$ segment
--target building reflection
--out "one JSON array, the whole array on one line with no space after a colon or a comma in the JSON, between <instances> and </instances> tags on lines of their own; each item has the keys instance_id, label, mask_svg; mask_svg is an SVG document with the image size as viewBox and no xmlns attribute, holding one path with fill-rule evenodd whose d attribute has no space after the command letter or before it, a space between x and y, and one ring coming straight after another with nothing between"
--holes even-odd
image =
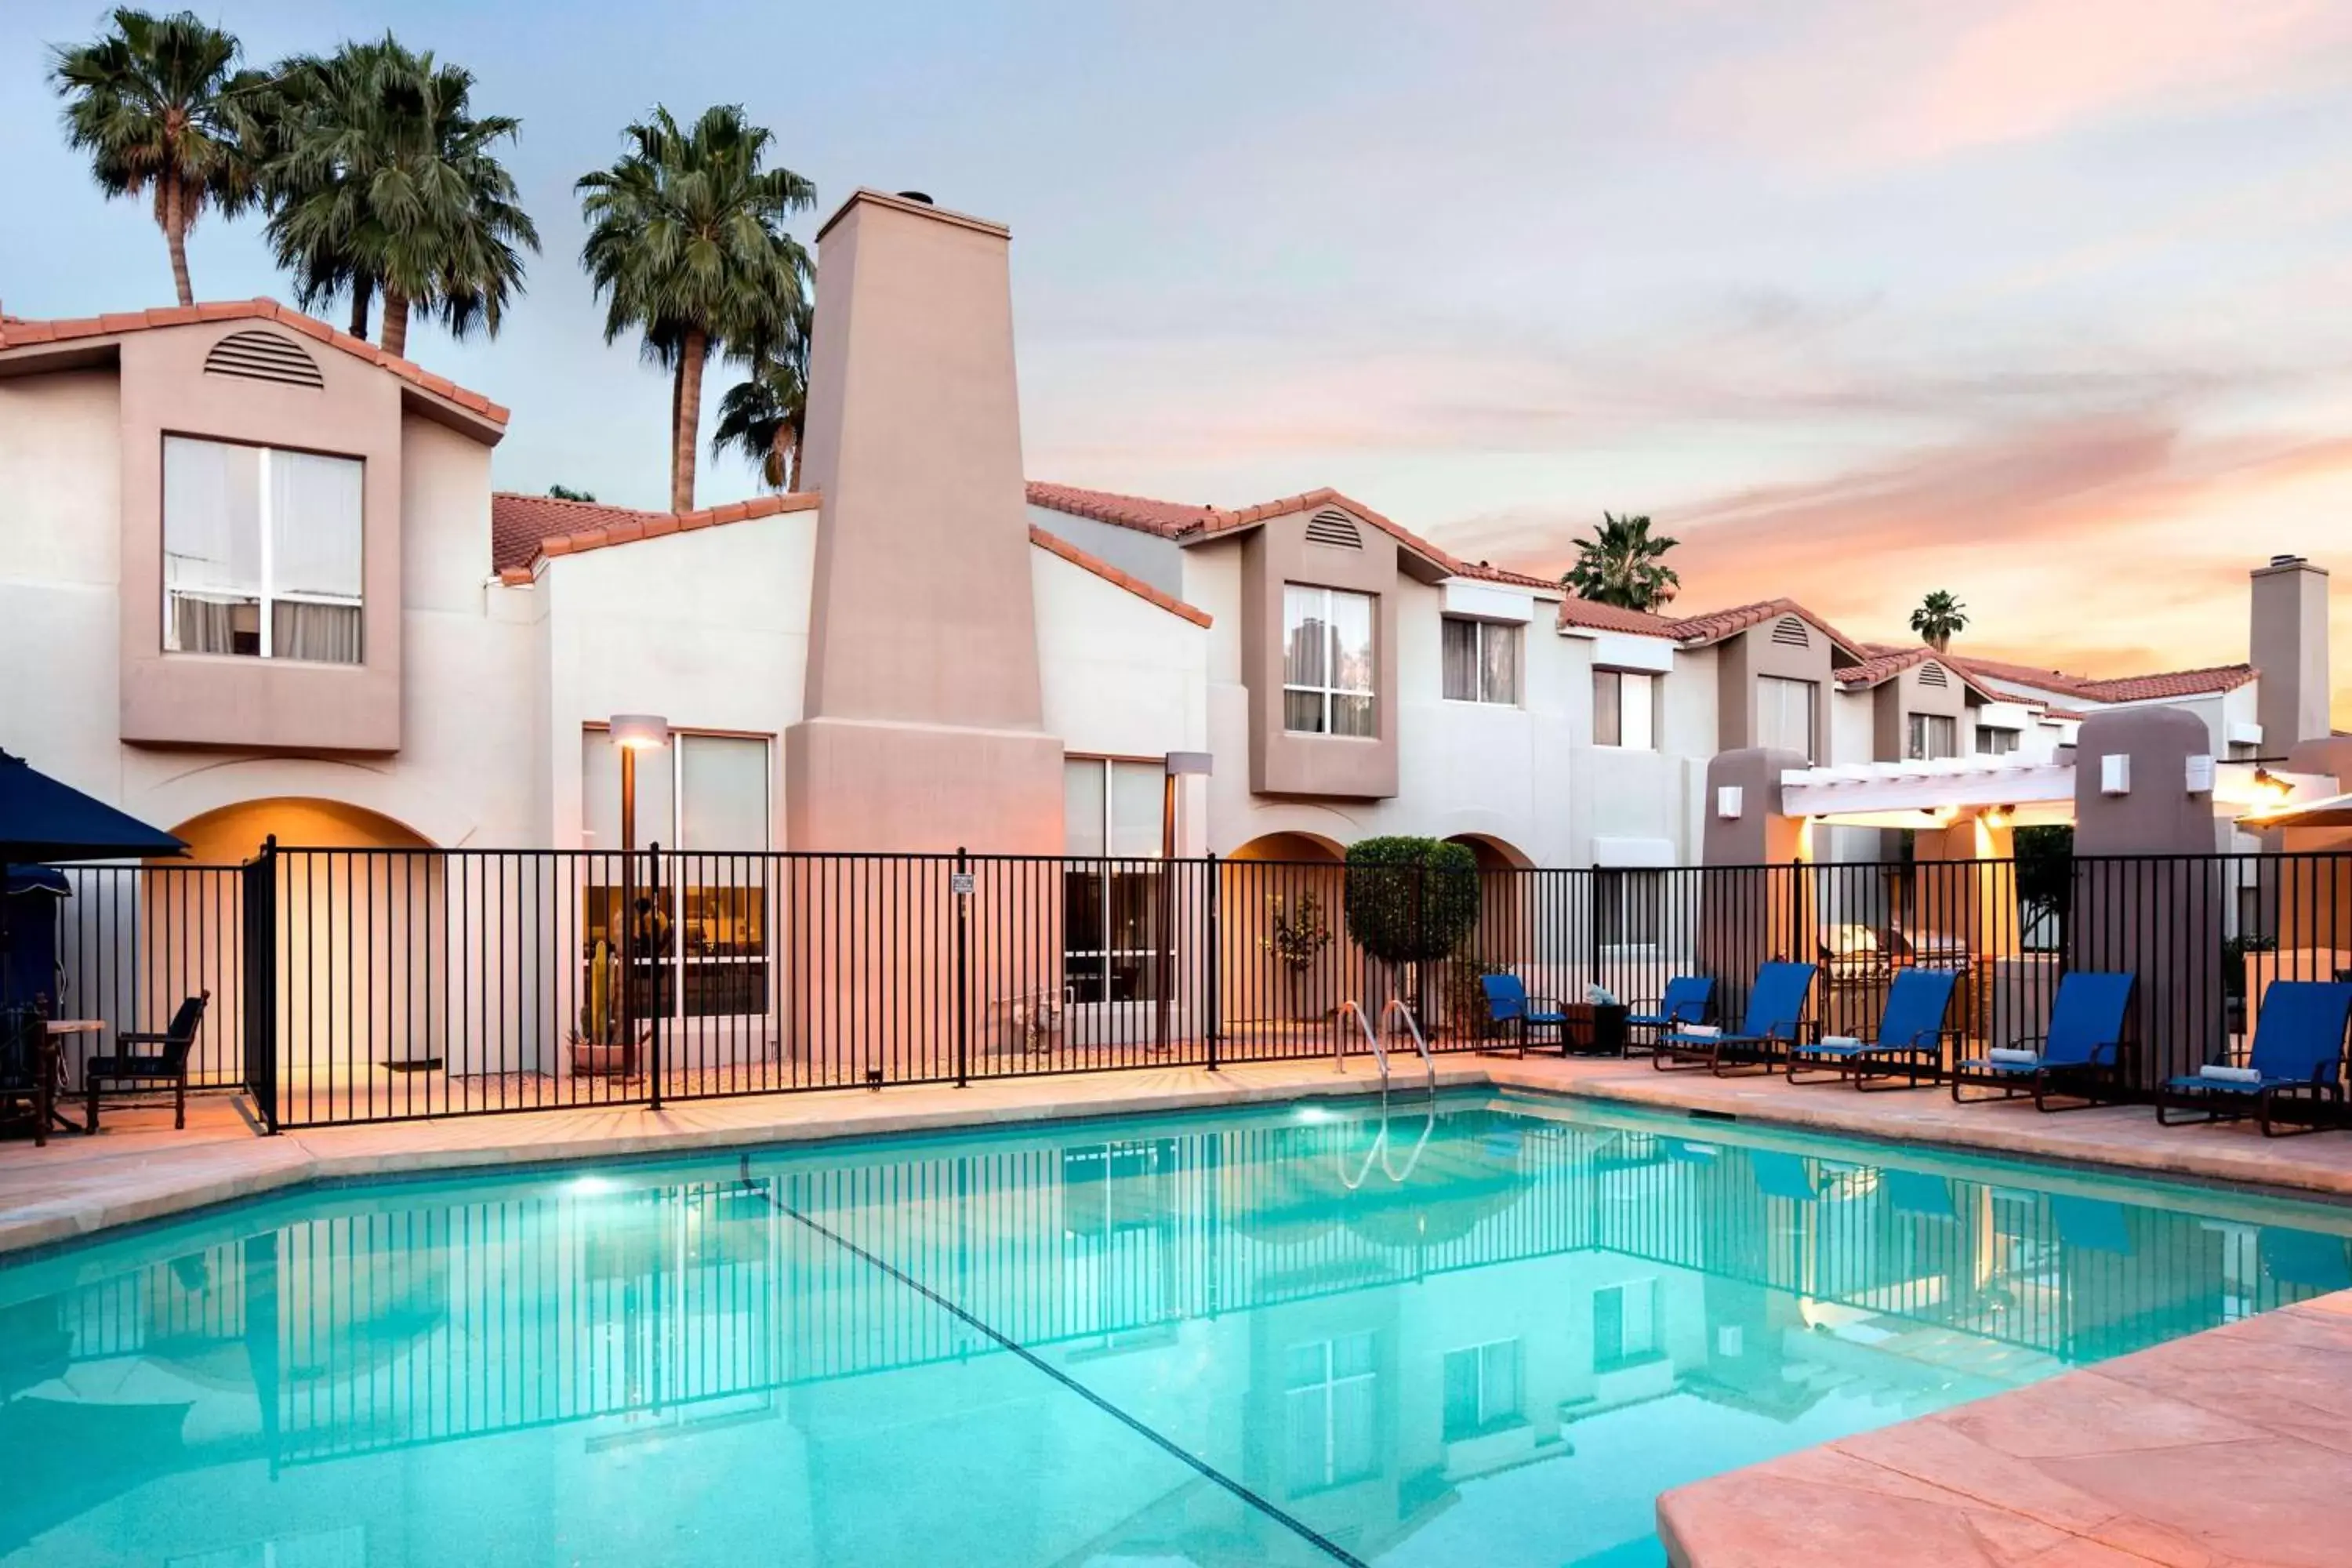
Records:
<instances>
[{"instance_id":1,"label":"building reflection","mask_svg":"<svg viewBox=\"0 0 2352 1568\"><path fill-rule=\"evenodd\" d=\"M332 1193L174 1229L203 1240L166 1260L110 1266L131 1244L0 1275L0 1445L25 1466L0 1502L0 1550L36 1563L132 1559L195 1564L497 1562L1321 1562L1325 1555L1241 1490L1367 1561L1420 1532L1476 1531L1531 1468L1574 1479L1580 1506L1546 1560L1601 1557L1647 1532L1649 1496L1685 1476L1937 1406L2352 1283L2342 1236L2268 1224L2278 1210L2123 1203L2108 1189L2052 1174L2047 1190L1988 1184L1958 1165L1834 1163L1745 1132L1712 1138L1453 1108L1085 1140L1073 1133L572 1177ZM1231 1480L1220 1489L1055 1380L1119 1410Z\"/></svg>"}]
</instances>

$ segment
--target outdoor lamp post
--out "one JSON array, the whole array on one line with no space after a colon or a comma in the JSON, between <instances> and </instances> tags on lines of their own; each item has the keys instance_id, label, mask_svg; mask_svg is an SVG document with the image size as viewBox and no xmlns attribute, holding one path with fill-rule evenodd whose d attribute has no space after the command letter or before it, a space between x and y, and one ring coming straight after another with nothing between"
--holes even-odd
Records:
<instances>
[{"instance_id":1,"label":"outdoor lamp post","mask_svg":"<svg viewBox=\"0 0 2352 1568\"><path fill-rule=\"evenodd\" d=\"M1158 921L1160 931L1160 971L1155 1010L1155 1050L1165 1052L1168 1043L1174 949L1172 906L1172 880L1178 843L1179 779L1187 776L1209 776L1213 771L1213 754L1205 752L1171 752L1164 758L1161 857Z\"/></svg>"},{"instance_id":2,"label":"outdoor lamp post","mask_svg":"<svg viewBox=\"0 0 2352 1568\"><path fill-rule=\"evenodd\" d=\"M622 857L619 956L622 980L614 1005L617 1038L625 1063L635 1054L631 1000L635 978L634 857L636 847L636 760L639 752L665 749L670 741L670 728L665 717L646 714L614 714L608 722L609 738L620 752L620 832ZM659 1007L658 994L651 997L651 1005Z\"/></svg>"}]
</instances>

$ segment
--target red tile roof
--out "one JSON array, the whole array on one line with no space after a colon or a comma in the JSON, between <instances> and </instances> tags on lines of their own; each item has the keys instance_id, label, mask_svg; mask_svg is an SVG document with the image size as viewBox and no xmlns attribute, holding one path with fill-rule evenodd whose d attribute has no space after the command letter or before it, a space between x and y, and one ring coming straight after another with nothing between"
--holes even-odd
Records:
<instances>
[{"instance_id":1,"label":"red tile roof","mask_svg":"<svg viewBox=\"0 0 2352 1568\"><path fill-rule=\"evenodd\" d=\"M683 514L628 509L530 495L495 493L492 498L493 564L504 582L528 583L534 559L580 553L605 546L814 509L821 503L815 491L766 496Z\"/></svg>"},{"instance_id":2,"label":"red tile roof","mask_svg":"<svg viewBox=\"0 0 2352 1568\"><path fill-rule=\"evenodd\" d=\"M1669 617L1607 604L1569 594L1560 600L1557 623L1589 629L1679 640L1679 623Z\"/></svg>"},{"instance_id":3,"label":"red tile roof","mask_svg":"<svg viewBox=\"0 0 2352 1568\"><path fill-rule=\"evenodd\" d=\"M1026 486L1027 500L1034 506L1172 539L1217 515L1215 509L1032 480Z\"/></svg>"},{"instance_id":4,"label":"red tile roof","mask_svg":"<svg viewBox=\"0 0 2352 1568\"><path fill-rule=\"evenodd\" d=\"M2091 678L2003 661L1956 656L1951 662L1976 676L2055 692L2102 704L2158 700L2221 693L2234 689L2258 678L2259 671L2247 663L2114 678Z\"/></svg>"},{"instance_id":5,"label":"red tile roof","mask_svg":"<svg viewBox=\"0 0 2352 1568\"><path fill-rule=\"evenodd\" d=\"M1034 525L1028 530L1032 543L1171 613L1205 628L1213 623L1210 614L1169 595L1145 582L1086 552L1045 530Z\"/></svg>"},{"instance_id":6,"label":"red tile roof","mask_svg":"<svg viewBox=\"0 0 2352 1568\"><path fill-rule=\"evenodd\" d=\"M0 354L16 349L177 326L245 320L266 320L361 359L503 427L510 411L482 395L321 321L264 297L243 301L215 302L79 319L29 321L13 317L0 318Z\"/></svg>"},{"instance_id":7,"label":"red tile roof","mask_svg":"<svg viewBox=\"0 0 2352 1568\"><path fill-rule=\"evenodd\" d=\"M1970 675L1959 661L1924 644L1906 648L1874 643L1861 644L1872 656L1859 663L1834 670L1834 679L1848 689L1860 689L1874 687L1908 668L1933 659L1942 664L1969 689L1987 701L2000 701L2008 700Z\"/></svg>"}]
</instances>

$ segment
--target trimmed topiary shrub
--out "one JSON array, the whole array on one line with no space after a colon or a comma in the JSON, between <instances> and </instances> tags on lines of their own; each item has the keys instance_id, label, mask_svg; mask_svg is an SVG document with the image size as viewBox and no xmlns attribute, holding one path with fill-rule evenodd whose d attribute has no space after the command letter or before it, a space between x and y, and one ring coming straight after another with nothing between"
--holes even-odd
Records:
<instances>
[{"instance_id":1,"label":"trimmed topiary shrub","mask_svg":"<svg viewBox=\"0 0 2352 1568\"><path fill-rule=\"evenodd\" d=\"M1467 847L1426 837L1396 836L1362 839L1346 850L1345 921L1350 939L1371 957L1396 965L1442 959L1451 954L1477 927L1480 910L1480 886L1475 855Z\"/></svg>"}]
</instances>

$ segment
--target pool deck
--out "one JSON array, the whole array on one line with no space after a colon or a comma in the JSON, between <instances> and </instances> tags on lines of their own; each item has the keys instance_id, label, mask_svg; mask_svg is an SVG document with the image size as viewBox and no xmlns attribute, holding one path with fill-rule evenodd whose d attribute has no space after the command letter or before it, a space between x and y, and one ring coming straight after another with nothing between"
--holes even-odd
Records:
<instances>
[{"instance_id":1,"label":"pool deck","mask_svg":"<svg viewBox=\"0 0 2352 1568\"><path fill-rule=\"evenodd\" d=\"M1677 1568L2335 1568L2352 1557L2352 1291L2263 1314L2014 1391L1776 1458L1666 1492L1658 1500L1659 1531Z\"/></svg>"},{"instance_id":2,"label":"pool deck","mask_svg":"<svg viewBox=\"0 0 2352 1568\"><path fill-rule=\"evenodd\" d=\"M2015 1392L1801 1452L1665 1493L1658 1502L1660 1531L1678 1568L2106 1568L2342 1564L2352 1535L2352 1291L2188 1338ZM100 1136L0 1142L0 1255L312 1181L1265 1102L1376 1087L1366 1062L1341 1077L1324 1060L984 1081L972 1086L836 1090L636 1108L585 1109L257 1135L240 1100L209 1096L191 1103L189 1128L174 1132L166 1109L110 1111ZM1845 1087L1655 1071L1643 1061L1441 1058L1441 1084L1541 1089L1611 1105L1727 1115L1747 1121L1896 1142L2258 1186L2352 1201L2352 1132L2268 1141L2243 1124L2159 1130L2146 1108L2104 1108L2045 1116L2022 1104L1955 1106L1940 1089L1862 1094Z\"/></svg>"}]
</instances>

